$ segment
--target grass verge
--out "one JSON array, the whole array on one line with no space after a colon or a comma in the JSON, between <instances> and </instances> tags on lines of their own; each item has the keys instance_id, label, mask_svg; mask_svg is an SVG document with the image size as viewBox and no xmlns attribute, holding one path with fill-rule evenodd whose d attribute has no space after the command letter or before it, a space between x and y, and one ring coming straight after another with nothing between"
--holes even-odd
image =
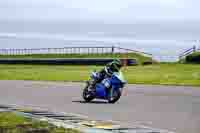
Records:
<instances>
[{"instance_id":1,"label":"grass verge","mask_svg":"<svg viewBox=\"0 0 200 133\"><path fill-rule=\"evenodd\" d=\"M32 133L36 132L53 133L79 133L79 131L71 129L58 128L54 126L49 124L46 122L41 122L27 118L22 117L10 112L1 112L0 115L0 132L3 133Z\"/></svg>"},{"instance_id":2,"label":"grass verge","mask_svg":"<svg viewBox=\"0 0 200 133\"><path fill-rule=\"evenodd\" d=\"M196 86L200 86L200 65L188 64L175 64L171 63L173 64L159 64L143 66L131 66L127 67L122 70L123 71L128 82L128 83L133 84L150 84L173 85L183 85ZM102 68L101 66L73 66L55 65L51 66L45 65L0 65L0 80L32 80L55 81L84 81L88 79L90 74L94 69L98 70Z\"/></svg>"}]
</instances>

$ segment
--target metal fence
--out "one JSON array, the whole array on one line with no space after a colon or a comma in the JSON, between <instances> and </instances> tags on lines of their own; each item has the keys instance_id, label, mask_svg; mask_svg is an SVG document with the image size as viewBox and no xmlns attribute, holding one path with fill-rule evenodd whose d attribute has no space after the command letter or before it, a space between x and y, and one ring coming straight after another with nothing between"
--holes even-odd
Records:
<instances>
[{"instance_id":1,"label":"metal fence","mask_svg":"<svg viewBox=\"0 0 200 133\"><path fill-rule=\"evenodd\" d=\"M193 47L186 50L179 55L179 58L180 60L186 57L186 56L191 54L197 51L200 51L200 48L198 48L195 46L193 46Z\"/></svg>"},{"instance_id":2,"label":"metal fence","mask_svg":"<svg viewBox=\"0 0 200 133\"><path fill-rule=\"evenodd\" d=\"M73 47L55 48L46 48L28 49L0 49L0 55L24 55L41 54L107 54L112 53L110 54L119 53L134 53L143 54L141 55L152 57L152 54L147 53L130 49L123 48L119 47L111 46L113 47Z\"/></svg>"},{"instance_id":3,"label":"metal fence","mask_svg":"<svg viewBox=\"0 0 200 133\"><path fill-rule=\"evenodd\" d=\"M113 51L114 50L110 47L66 47L62 48L45 48L29 49L0 49L0 54L3 55L21 55L38 54L83 54L83 53L87 54L98 53L96 54L101 53L112 53Z\"/></svg>"}]
</instances>

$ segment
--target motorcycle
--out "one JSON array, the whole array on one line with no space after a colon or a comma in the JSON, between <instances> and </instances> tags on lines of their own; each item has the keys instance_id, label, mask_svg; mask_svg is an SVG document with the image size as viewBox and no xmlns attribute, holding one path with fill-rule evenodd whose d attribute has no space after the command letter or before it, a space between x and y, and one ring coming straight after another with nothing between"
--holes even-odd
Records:
<instances>
[{"instance_id":1,"label":"motorcycle","mask_svg":"<svg viewBox=\"0 0 200 133\"><path fill-rule=\"evenodd\" d=\"M93 90L95 91L90 91L91 84L98 76L98 72L97 74L94 70L90 76L90 79L86 82L86 86L85 87L83 90L82 96L85 101L88 102L92 101L94 99L100 99L107 100L109 104L110 103L114 103L117 102L120 98L122 94L123 89L126 83L127 83L121 71L120 72L116 72L110 77L106 77L106 78L101 81L103 82L97 83L95 84Z\"/></svg>"}]
</instances>

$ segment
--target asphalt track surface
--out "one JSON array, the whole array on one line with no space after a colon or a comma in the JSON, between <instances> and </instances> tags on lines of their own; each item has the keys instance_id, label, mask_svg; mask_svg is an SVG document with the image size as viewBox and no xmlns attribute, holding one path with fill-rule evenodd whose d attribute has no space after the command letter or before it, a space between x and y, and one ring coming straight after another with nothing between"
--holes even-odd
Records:
<instances>
[{"instance_id":1,"label":"asphalt track surface","mask_svg":"<svg viewBox=\"0 0 200 133\"><path fill-rule=\"evenodd\" d=\"M130 126L135 124L139 124L156 128L166 129L172 131L179 133L200 133L200 87L186 87L164 86L142 85L128 85L124 94L121 98L120 101L115 104L108 104L103 101L95 101L91 103L84 103L81 96L82 89L85 85L82 83L75 83L53 82L27 81L12 81L0 80L0 104L13 104L25 106L42 107L40 108L50 109L62 112L74 113L83 115L88 116L92 119L109 120L120 121L124 125Z\"/></svg>"}]
</instances>

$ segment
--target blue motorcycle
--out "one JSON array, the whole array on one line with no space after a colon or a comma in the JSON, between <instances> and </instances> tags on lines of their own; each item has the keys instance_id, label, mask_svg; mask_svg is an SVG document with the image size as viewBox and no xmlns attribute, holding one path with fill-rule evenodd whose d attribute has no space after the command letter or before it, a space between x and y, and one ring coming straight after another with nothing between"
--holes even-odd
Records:
<instances>
[{"instance_id":1,"label":"blue motorcycle","mask_svg":"<svg viewBox=\"0 0 200 133\"><path fill-rule=\"evenodd\" d=\"M86 86L83 90L82 96L85 101L88 102L92 101L94 99L100 99L107 100L109 104L110 103L114 103L117 102L120 98L122 94L123 89L126 83L127 83L121 71L117 73L115 73L110 77L105 78L102 82L98 83L94 86L96 88L92 89L95 91L91 91L89 90L91 83L92 82L98 77L98 73L94 72L93 71L90 77L90 80L86 82Z\"/></svg>"}]
</instances>

